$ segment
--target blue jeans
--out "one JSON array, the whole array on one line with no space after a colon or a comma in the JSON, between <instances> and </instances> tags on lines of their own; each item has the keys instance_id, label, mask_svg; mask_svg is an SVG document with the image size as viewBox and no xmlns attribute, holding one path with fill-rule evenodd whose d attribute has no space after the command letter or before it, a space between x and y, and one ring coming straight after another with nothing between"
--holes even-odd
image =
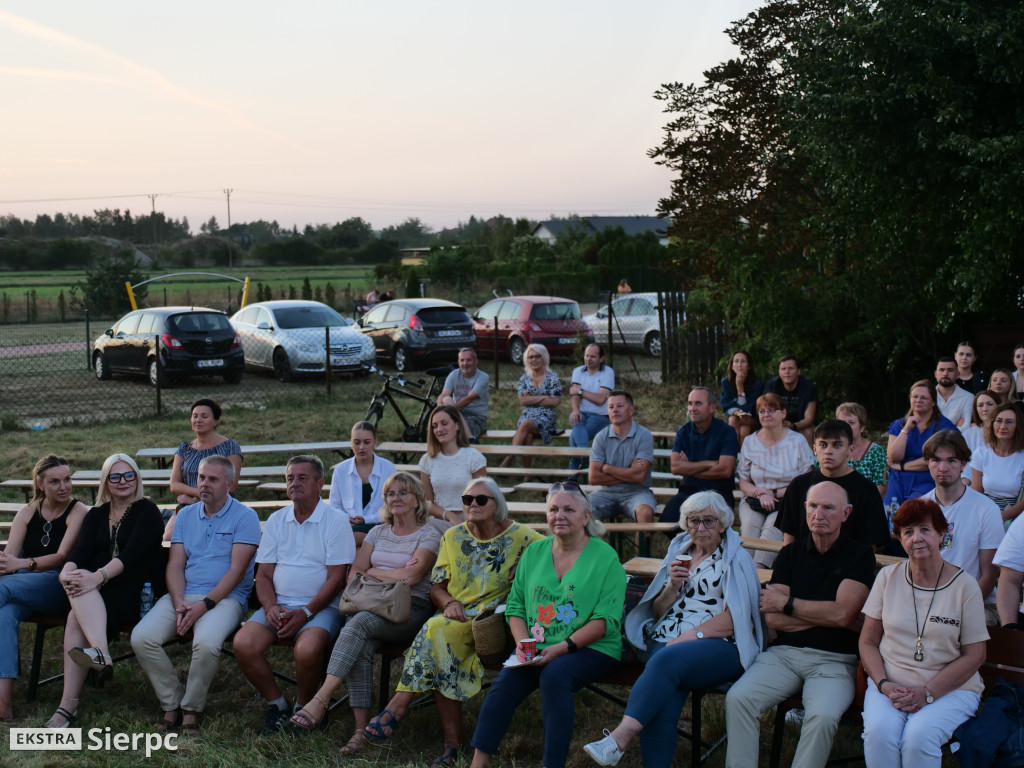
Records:
<instances>
[{"instance_id":1,"label":"blue jeans","mask_svg":"<svg viewBox=\"0 0 1024 768\"><path fill-rule=\"evenodd\" d=\"M572 427L569 438L569 447L589 447L590 443L599 432L611 423L607 415L581 412L581 420L576 426ZM571 457L569 464L570 470L579 470L583 460L577 457Z\"/></svg>"},{"instance_id":2,"label":"blue jeans","mask_svg":"<svg viewBox=\"0 0 1024 768\"><path fill-rule=\"evenodd\" d=\"M19 624L26 618L34 614L55 615L67 614L69 610L66 594L60 584L57 570L34 572L20 571L0 577L0 678L16 678L18 674L19 647L18 642Z\"/></svg>"},{"instance_id":3,"label":"blue jeans","mask_svg":"<svg viewBox=\"0 0 1024 768\"><path fill-rule=\"evenodd\" d=\"M589 648L583 648L577 652L561 656L543 667L522 666L503 669L493 683L480 709L476 729L471 742L472 746L492 756L497 753L500 743L510 724L515 710L534 690L540 688L544 731L544 748L543 765L547 768L564 768L571 741L575 714L574 694L586 684L600 679L612 673L620 663L611 656Z\"/></svg>"},{"instance_id":4,"label":"blue jeans","mask_svg":"<svg viewBox=\"0 0 1024 768\"><path fill-rule=\"evenodd\" d=\"M644 670L631 690L625 711L626 715L639 721L644 727L640 734L643 768L668 768L672 763L677 741L677 725L684 705L691 690L695 688L708 688L738 679L743 671L735 643L722 639L704 639L653 648Z\"/></svg>"}]
</instances>

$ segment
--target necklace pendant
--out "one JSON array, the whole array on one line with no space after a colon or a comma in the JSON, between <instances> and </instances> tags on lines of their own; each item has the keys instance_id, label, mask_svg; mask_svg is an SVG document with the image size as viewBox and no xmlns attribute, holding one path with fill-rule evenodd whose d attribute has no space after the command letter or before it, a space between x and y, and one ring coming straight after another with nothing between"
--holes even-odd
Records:
<instances>
[{"instance_id":1,"label":"necklace pendant","mask_svg":"<svg viewBox=\"0 0 1024 768\"><path fill-rule=\"evenodd\" d=\"M924 656L923 653L923 646L921 638L919 638L916 645L914 656L915 661L919 662L923 661Z\"/></svg>"}]
</instances>

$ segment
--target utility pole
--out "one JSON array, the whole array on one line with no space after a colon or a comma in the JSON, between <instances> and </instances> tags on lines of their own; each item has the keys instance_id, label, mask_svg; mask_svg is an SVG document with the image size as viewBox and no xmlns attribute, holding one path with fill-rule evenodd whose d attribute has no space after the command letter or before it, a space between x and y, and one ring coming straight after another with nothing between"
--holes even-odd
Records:
<instances>
[{"instance_id":1,"label":"utility pole","mask_svg":"<svg viewBox=\"0 0 1024 768\"><path fill-rule=\"evenodd\" d=\"M223 189L226 196L227 204L227 228L229 232L231 225L230 200L230 196L233 189ZM232 266L232 254L229 247L229 270Z\"/></svg>"},{"instance_id":2,"label":"utility pole","mask_svg":"<svg viewBox=\"0 0 1024 768\"><path fill-rule=\"evenodd\" d=\"M147 196L151 199L152 211L151 220L153 232L153 241L155 245L157 241L156 225L155 212L155 200L158 194L150 194Z\"/></svg>"}]
</instances>

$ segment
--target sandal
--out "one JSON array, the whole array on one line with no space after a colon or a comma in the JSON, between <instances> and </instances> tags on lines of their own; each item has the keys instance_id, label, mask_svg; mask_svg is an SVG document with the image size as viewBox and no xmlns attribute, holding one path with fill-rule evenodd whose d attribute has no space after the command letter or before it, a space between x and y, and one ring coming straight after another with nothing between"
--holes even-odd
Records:
<instances>
[{"instance_id":1,"label":"sandal","mask_svg":"<svg viewBox=\"0 0 1024 768\"><path fill-rule=\"evenodd\" d=\"M75 647L68 651L68 657L79 666L105 673L108 669L112 671L112 660L107 656L97 647L89 648Z\"/></svg>"},{"instance_id":2,"label":"sandal","mask_svg":"<svg viewBox=\"0 0 1024 768\"><path fill-rule=\"evenodd\" d=\"M294 714L290 720L294 735L307 735L317 729L326 728L329 705L315 695L311 700ZM320 708L319 716L315 716L313 707L314 701Z\"/></svg>"},{"instance_id":3,"label":"sandal","mask_svg":"<svg viewBox=\"0 0 1024 768\"><path fill-rule=\"evenodd\" d=\"M178 733L183 717L181 709L176 709L167 712L163 712L161 717L158 718L156 724L157 730L170 733Z\"/></svg>"},{"instance_id":4,"label":"sandal","mask_svg":"<svg viewBox=\"0 0 1024 768\"><path fill-rule=\"evenodd\" d=\"M458 749L458 745L446 744L444 750L441 755L430 764L430 768L451 768L457 764L459 756Z\"/></svg>"},{"instance_id":5,"label":"sandal","mask_svg":"<svg viewBox=\"0 0 1024 768\"><path fill-rule=\"evenodd\" d=\"M342 756L353 756L367 749L372 743L365 730L360 729L355 731L347 744L339 750Z\"/></svg>"},{"instance_id":6,"label":"sandal","mask_svg":"<svg viewBox=\"0 0 1024 768\"><path fill-rule=\"evenodd\" d=\"M183 734L189 736L196 736L200 733L204 713L195 711L181 710L182 714L182 719L180 727Z\"/></svg>"},{"instance_id":7,"label":"sandal","mask_svg":"<svg viewBox=\"0 0 1024 768\"><path fill-rule=\"evenodd\" d=\"M386 708L366 726L365 733L372 741L383 741L393 735L400 725L401 721L390 709ZM385 733L384 729L388 729Z\"/></svg>"},{"instance_id":8,"label":"sandal","mask_svg":"<svg viewBox=\"0 0 1024 768\"><path fill-rule=\"evenodd\" d=\"M67 709L63 707L58 707L54 714L44 727L52 729L63 729L70 728L77 719L77 712L71 712ZM63 718L64 722L61 724L55 724L54 721L57 717Z\"/></svg>"}]
</instances>

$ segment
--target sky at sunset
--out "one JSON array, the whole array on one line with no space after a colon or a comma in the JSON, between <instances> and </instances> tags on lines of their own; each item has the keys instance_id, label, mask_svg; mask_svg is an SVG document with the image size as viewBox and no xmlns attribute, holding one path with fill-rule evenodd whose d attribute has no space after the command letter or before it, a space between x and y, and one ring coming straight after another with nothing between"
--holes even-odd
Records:
<instances>
[{"instance_id":1,"label":"sky at sunset","mask_svg":"<svg viewBox=\"0 0 1024 768\"><path fill-rule=\"evenodd\" d=\"M34 220L36 214L114 208L148 214L155 193L157 209L174 218L187 216L194 232L212 215L226 227L225 189L231 188L231 221L274 220L287 227L361 216L378 229L416 216L436 230L476 216L513 216L654 214L671 177L645 155L659 140L667 117L651 94L664 82L700 80L701 72L732 55L724 28L759 5L753 0L474 2L308 0L269 3L262 0L167 3L6 0L0 12L0 212Z\"/></svg>"}]
</instances>

